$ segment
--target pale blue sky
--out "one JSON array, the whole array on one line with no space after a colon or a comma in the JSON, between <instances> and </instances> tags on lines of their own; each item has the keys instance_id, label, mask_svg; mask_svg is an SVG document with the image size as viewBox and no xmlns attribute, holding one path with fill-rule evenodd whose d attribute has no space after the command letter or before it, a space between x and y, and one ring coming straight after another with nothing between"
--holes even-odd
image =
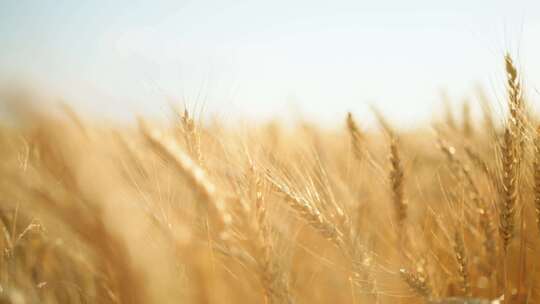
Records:
<instances>
[{"instance_id":1,"label":"pale blue sky","mask_svg":"<svg viewBox=\"0 0 540 304\"><path fill-rule=\"evenodd\" d=\"M391 118L402 122L426 120L440 108L439 90L445 86L458 105L463 97L472 94L475 83L482 83L488 92L499 99L503 97L502 55L507 48L515 55L524 74L531 99L537 101L540 82L540 0L503 1L491 0L415 1L279 1L43 1L0 0L0 80L24 79L64 97L81 110L109 117L128 117L135 113L166 115L169 100L186 99L189 104L205 105L207 115L214 113L229 121L241 115L250 118L301 115L327 122L342 119L345 112L351 110L362 119L369 117L368 103L375 104Z\"/></svg>"}]
</instances>

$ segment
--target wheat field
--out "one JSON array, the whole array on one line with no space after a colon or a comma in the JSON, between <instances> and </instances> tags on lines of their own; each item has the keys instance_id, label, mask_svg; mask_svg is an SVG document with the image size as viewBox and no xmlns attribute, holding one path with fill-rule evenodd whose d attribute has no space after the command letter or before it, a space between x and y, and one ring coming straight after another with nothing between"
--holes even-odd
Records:
<instances>
[{"instance_id":1,"label":"wheat field","mask_svg":"<svg viewBox=\"0 0 540 304\"><path fill-rule=\"evenodd\" d=\"M140 117L137 125L125 126L91 121L67 107L44 111L21 106L0 128L0 249L0 303L288 303L540 303L540 131L523 87L521 75L508 54L500 71L506 76L506 113L499 119L489 107L489 101L481 98L482 115L472 116L469 103L459 111L447 110L443 118L414 130L399 130L379 112L374 112L381 128L369 130L350 113L343 112L343 124L331 129L305 122L290 126L275 121L256 123L242 127L227 126L217 121L204 121L187 110L174 110L171 121L154 121ZM9 96L12 100L32 98L23 95Z\"/></svg>"}]
</instances>

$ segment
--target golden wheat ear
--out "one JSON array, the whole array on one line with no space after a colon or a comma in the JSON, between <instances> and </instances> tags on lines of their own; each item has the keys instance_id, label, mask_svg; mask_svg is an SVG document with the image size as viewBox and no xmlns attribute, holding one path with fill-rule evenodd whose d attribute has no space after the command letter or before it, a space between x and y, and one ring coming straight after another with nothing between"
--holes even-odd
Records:
<instances>
[{"instance_id":1,"label":"golden wheat ear","mask_svg":"<svg viewBox=\"0 0 540 304\"><path fill-rule=\"evenodd\" d=\"M400 269L400 274L402 278L405 282L414 292L420 296L429 299L432 295L432 287L431 287L427 276L404 269Z\"/></svg>"},{"instance_id":2,"label":"golden wheat ear","mask_svg":"<svg viewBox=\"0 0 540 304\"><path fill-rule=\"evenodd\" d=\"M519 198L518 187L519 183L520 167L522 161L525 135L524 106L522 98L521 85L517 70L510 55L506 54L504 59L507 78L508 106L509 112L503 139L503 143L501 148L502 156L502 185L503 195L501 205L499 209L500 216L500 229L499 229L503 244L503 248L506 252L514 235L514 217Z\"/></svg>"},{"instance_id":3,"label":"golden wheat ear","mask_svg":"<svg viewBox=\"0 0 540 304\"><path fill-rule=\"evenodd\" d=\"M510 55L506 53L505 58L505 68L507 76L507 85L508 103L509 115L507 121L507 127L509 130L515 145L513 148L517 158L516 159L518 163L521 159L523 147L525 139L526 125L527 124L526 119L525 106L523 98L521 79L519 77L518 72Z\"/></svg>"},{"instance_id":4,"label":"golden wheat ear","mask_svg":"<svg viewBox=\"0 0 540 304\"><path fill-rule=\"evenodd\" d=\"M462 109L462 131L465 138L469 138L474 134L474 130L471 113L470 101L467 99L463 102Z\"/></svg>"},{"instance_id":5,"label":"golden wheat ear","mask_svg":"<svg viewBox=\"0 0 540 304\"><path fill-rule=\"evenodd\" d=\"M217 188L210 180L204 170L195 163L181 148L173 139L165 137L159 130L150 127L143 119L139 119L139 127L143 135L150 144L153 149L163 156L173 164L181 175L185 176L187 181L193 188L193 189L200 198L202 203L206 204L211 215L218 224L218 237L223 240L230 239L230 229L232 222L232 217L227 210L224 199L217 193Z\"/></svg>"},{"instance_id":6,"label":"golden wheat ear","mask_svg":"<svg viewBox=\"0 0 540 304\"><path fill-rule=\"evenodd\" d=\"M326 239L330 241L340 248L343 248L342 236L341 232L337 229L335 225L327 219L323 215L313 204L303 197L297 194L287 185L283 182L277 179L271 172L267 172L266 177L267 181L280 193L284 196L286 201L292 209L296 211L303 219Z\"/></svg>"},{"instance_id":7,"label":"golden wheat ear","mask_svg":"<svg viewBox=\"0 0 540 304\"><path fill-rule=\"evenodd\" d=\"M407 204L404 197L404 175L403 168L399 151L398 143L398 139L396 136L392 136L390 140L390 153L389 157L390 165L390 169L389 178L391 186L392 199L394 207L395 216L399 231L402 231L405 222L407 218Z\"/></svg>"},{"instance_id":8,"label":"golden wheat ear","mask_svg":"<svg viewBox=\"0 0 540 304\"><path fill-rule=\"evenodd\" d=\"M504 134L504 142L502 148L502 162L503 176L502 181L503 187L503 196L501 201L501 205L499 209L499 230L505 252L507 251L511 240L514 234L514 220L515 208L518 199L517 178L518 173L516 163L517 162L514 142L514 138L511 134L511 130L507 128Z\"/></svg>"},{"instance_id":9,"label":"golden wheat ear","mask_svg":"<svg viewBox=\"0 0 540 304\"><path fill-rule=\"evenodd\" d=\"M363 159L364 151L363 142L364 136L361 131L353 116L350 111L347 115L346 122L354 155L359 162Z\"/></svg>"},{"instance_id":10,"label":"golden wheat ear","mask_svg":"<svg viewBox=\"0 0 540 304\"><path fill-rule=\"evenodd\" d=\"M469 270L468 269L469 266L467 254L465 251L465 246L462 233L457 230L454 235L454 254L458 268L458 272L460 277L461 291L465 296L469 296L471 291Z\"/></svg>"}]
</instances>

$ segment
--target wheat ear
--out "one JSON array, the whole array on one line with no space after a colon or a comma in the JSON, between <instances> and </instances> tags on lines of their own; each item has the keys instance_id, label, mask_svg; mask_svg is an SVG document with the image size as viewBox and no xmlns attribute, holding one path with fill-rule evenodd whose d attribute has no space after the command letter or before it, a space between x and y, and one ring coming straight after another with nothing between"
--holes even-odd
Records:
<instances>
[{"instance_id":1,"label":"wheat ear","mask_svg":"<svg viewBox=\"0 0 540 304\"><path fill-rule=\"evenodd\" d=\"M219 237L224 240L229 238L230 226L233 219L226 209L224 201L217 193L216 187L209 179L203 169L196 164L181 148L176 141L165 137L158 131L149 127L143 120L139 120L139 124L141 132L154 149L167 158L185 178L202 200L207 203L212 216L216 219L219 224L218 231Z\"/></svg>"},{"instance_id":2,"label":"wheat ear","mask_svg":"<svg viewBox=\"0 0 540 304\"><path fill-rule=\"evenodd\" d=\"M465 295L470 295L470 278L468 268L468 261L465 249L462 233L456 231L454 237L454 254L457 264L458 268L458 272L460 276L460 280L462 291Z\"/></svg>"},{"instance_id":3,"label":"wheat ear","mask_svg":"<svg viewBox=\"0 0 540 304\"><path fill-rule=\"evenodd\" d=\"M419 273L415 273L405 269L400 269L400 274L402 278L409 287L419 295L425 298L430 298L432 294L432 289L430 285L427 277Z\"/></svg>"},{"instance_id":4,"label":"wheat ear","mask_svg":"<svg viewBox=\"0 0 540 304\"><path fill-rule=\"evenodd\" d=\"M468 100L465 100L463 104L462 111L462 129L463 133L466 138L470 138L473 134L474 133L471 115L470 104Z\"/></svg>"},{"instance_id":5,"label":"wheat ear","mask_svg":"<svg viewBox=\"0 0 540 304\"><path fill-rule=\"evenodd\" d=\"M277 191L284 195L290 207L294 210L309 224L325 238L331 241L340 248L344 248L341 232L330 222L322 215L320 211L304 198L299 196L292 191L288 186L281 182L276 180L270 173L266 173L266 178Z\"/></svg>"},{"instance_id":6,"label":"wheat ear","mask_svg":"<svg viewBox=\"0 0 540 304\"><path fill-rule=\"evenodd\" d=\"M499 230L503 243L504 250L506 251L514 233L514 219L515 207L518 198L517 189L517 168L513 137L509 128L507 127L504 134L504 142L502 148L502 158L503 176L502 180L503 184L503 196L499 212L500 212L500 225Z\"/></svg>"},{"instance_id":7,"label":"wheat ear","mask_svg":"<svg viewBox=\"0 0 540 304\"><path fill-rule=\"evenodd\" d=\"M352 114L353 113L348 112L346 121L347 125L347 128L351 139L351 143L353 150L353 152L358 161L361 161L363 157L363 148L362 143L363 139L363 135L360 130Z\"/></svg>"},{"instance_id":8,"label":"wheat ear","mask_svg":"<svg viewBox=\"0 0 540 304\"><path fill-rule=\"evenodd\" d=\"M403 186L404 177L403 168L401 162L398 145L398 140L396 136L392 136L390 140L390 154L389 158L391 167L389 177L391 185L393 205L394 205L396 221L397 221L400 231L407 217L407 205L404 198L404 191Z\"/></svg>"}]
</instances>

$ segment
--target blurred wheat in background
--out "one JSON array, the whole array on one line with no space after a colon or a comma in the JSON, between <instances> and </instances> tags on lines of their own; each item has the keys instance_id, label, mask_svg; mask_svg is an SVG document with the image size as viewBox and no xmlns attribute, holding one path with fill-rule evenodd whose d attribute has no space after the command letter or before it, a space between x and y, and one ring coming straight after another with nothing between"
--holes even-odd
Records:
<instances>
[{"instance_id":1,"label":"blurred wheat in background","mask_svg":"<svg viewBox=\"0 0 540 304\"><path fill-rule=\"evenodd\" d=\"M483 119L473 119L467 102L458 120L449 108L444 119L414 130L399 130L378 111L374 112L382 128L368 132L352 113L343 113L343 124L334 130L303 122L293 127L278 122L258 123L242 128L194 117L190 109L174 110L171 122L139 118L137 128L89 121L68 107L43 111L19 105L32 104L32 97L18 93L2 97L20 106L0 128L0 249L0 303L369 303L540 303L540 131L536 114L530 111L519 71L508 54L504 59L508 110L504 121L498 122L483 99Z\"/></svg>"}]
</instances>

